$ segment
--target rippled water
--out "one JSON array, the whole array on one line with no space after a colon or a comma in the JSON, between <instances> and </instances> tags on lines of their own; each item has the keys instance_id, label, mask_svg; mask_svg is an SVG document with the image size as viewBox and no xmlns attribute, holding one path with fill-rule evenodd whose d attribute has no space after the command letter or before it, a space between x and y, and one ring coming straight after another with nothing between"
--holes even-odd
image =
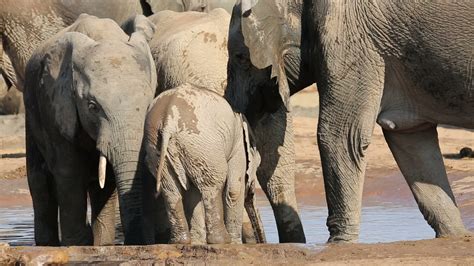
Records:
<instances>
[{"instance_id":1,"label":"rippled water","mask_svg":"<svg viewBox=\"0 0 474 266\"><path fill-rule=\"evenodd\" d=\"M412 207L389 205L384 206L370 207L364 207L362 210L362 222L359 242L364 243L390 242L402 240L416 240L433 238L435 236L434 232L426 222L416 206ZM327 211L327 207L307 206L304 205L300 207L300 211L307 242L309 244L322 244L326 242L329 236L326 225ZM265 206L261 208L261 214L265 229L267 242L272 243L278 243L278 234L272 210L270 206Z\"/></svg>"},{"instance_id":2,"label":"rippled water","mask_svg":"<svg viewBox=\"0 0 474 266\"><path fill-rule=\"evenodd\" d=\"M33 245L34 241L34 237L33 226L34 226L33 219L34 219L32 209L31 207L13 207L9 208L0 208L0 242L6 242L12 245Z\"/></svg>"},{"instance_id":3,"label":"rippled water","mask_svg":"<svg viewBox=\"0 0 474 266\"><path fill-rule=\"evenodd\" d=\"M373 207L364 207L362 211L362 221L360 237L360 242L366 243L387 242L402 240L415 240L433 238L435 233L427 224L416 206L400 206L392 204L381 204L381 206ZM33 245L34 241L33 230L33 215L31 207L14 207L10 208L0 208L0 242L7 242L11 245ZM328 232L325 224L327 213L326 207L303 205L299 207L308 244L324 244L328 237ZM272 211L265 199L259 200L259 202L262 218L265 228L266 235L268 243L278 243L278 235Z\"/></svg>"}]
</instances>

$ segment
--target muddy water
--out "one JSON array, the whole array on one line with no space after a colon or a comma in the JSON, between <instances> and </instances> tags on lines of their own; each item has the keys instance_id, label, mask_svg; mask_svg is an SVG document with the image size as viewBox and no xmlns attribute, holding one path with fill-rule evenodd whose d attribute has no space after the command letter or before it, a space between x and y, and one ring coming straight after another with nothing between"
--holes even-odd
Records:
<instances>
[{"instance_id":1,"label":"muddy water","mask_svg":"<svg viewBox=\"0 0 474 266\"><path fill-rule=\"evenodd\" d=\"M434 237L434 233L425 221L416 206L402 206L391 204L380 204L380 206L368 207L364 207L362 211L362 221L360 238L360 242L365 243L388 242L400 240L411 240L428 239ZM9 208L0 208L0 242L7 242L11 245L33 245L34 241L33 228L33 216L31 207L13 207ZM299 206L308 244L322 244L328 239L328 232L325 224L327 213L326 207L306 205ZM264 223L267 241L271 243L278 243L278 235L272 211L265 198L260 197L259 202L262 218Z\"/></svg>"},{"instance_id":2,"label":"muddy water","mask_svg":"<svg viewBox=\"0 0 474 266\"><path fill-rule=\"evenodd\" d=\"M434 232L429 226L416 206L402 206L391 203L386 203L379 206L363 207L362 212L362 222L359 242L364 243L390 242L402 240L414 240L429 239L435 236ZM309 244L323 244L328 239L329 235L326 225L327 211L327 207L318 206L300 205L300 211L301 217L308 245ZM266 236L269 243L278 243L278 233L271 208L266 201L266 198L259 201L262 218L264 224Z\"/></svg>"}]
</instances>

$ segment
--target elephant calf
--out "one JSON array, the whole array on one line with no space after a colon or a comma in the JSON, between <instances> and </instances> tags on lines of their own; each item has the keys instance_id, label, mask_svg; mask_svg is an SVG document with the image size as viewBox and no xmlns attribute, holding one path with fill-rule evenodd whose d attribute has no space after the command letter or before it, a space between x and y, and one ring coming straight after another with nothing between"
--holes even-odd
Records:
<instances>
[{"instance_id":1,"label":"elephant calf","mask_svg":"<svg viewBox=\"0 0 474 266\"><path fill-rule=\"evenodd\" d=\"M184 193L194 187L201 193L204 210L207 243L211 244L235 242L241 244L242 220L244 203L256 231L263 234L256 211L253 192L256 176L256 170L260 162L260 157L256 149L250 142L250 137L246 121L241 115L233 112L226 100L214 92L187 84L161 93L150 106L146 117L144 138L147 167L157 180L157 191L163 194L166 210L171 228L170 243L190 243L191 239L183 201L186 197ZM256 238L264 239L262 235Z\"/></svg>"}]
</instances>

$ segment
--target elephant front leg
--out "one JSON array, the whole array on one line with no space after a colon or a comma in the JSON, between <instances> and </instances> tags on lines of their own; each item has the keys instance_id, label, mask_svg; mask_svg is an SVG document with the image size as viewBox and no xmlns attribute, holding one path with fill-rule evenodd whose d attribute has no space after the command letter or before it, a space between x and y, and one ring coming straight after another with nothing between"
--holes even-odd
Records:
<instances>
[{"instance_id":1,"label":"elephant front leg","mask_svg":"<svg viewBox=\"0 0 474 266\"><path fill-rule=\"evenodd\" d=\"M87 221L87 188L84 183L86 179L78 175L71 174L69 171L63 171L59 170L55 176L55 180L57 185L57 194L60 210L61 244L65 246L78 245L93 245L93 240L92 231Z\"/></svg>"},{"instance_id":2,"label":"elephant front leg","mask_svg":"<svg viewBox=\"0 0 474 266\"><path fill-rule=\"evenodd\" d=\"M278 231L280 243L294 242L297 243L305 243L306 239L298 211L295 192L295 151L294 147L292 118L291 113L287 112L285 107L282 106L276 113L268 115L258 122L254 130L257 140L257 146L261 156L261 163L257 172L257 177L260 184L270 202L274 213Z\"/></svg>"},{"instance_id":3,"label":"elephant front leg","mask_svg":"<svg viewBox=\"0 0 474 266\"><path fill-rule=\"evenodd\" d=\"M33 202L34 216L34 224L35 242L37 246L60 246L58 227L58 205L56 197L53 178L50 172L46 169L46 165L35 144L30 141L27 134L27 140L26 145L27 151L27 155L26 159L27 163L27 171L28 183Z\"/></svg>"},{"instance_id":4,"label":"elephant front leg","mask_svg":"<svg viewBox=\"0 0 474 266\"><path fill-rule=\"evenodd\" d=\"M355 57L359 54L354 51L346 51L346 46L333 48L341 52L330 62L323 62L328 72L318 82L318 88L320 96L320 111L317 136L322 165L328 212L327 224L330 234L329 242L352 242L358 240L359 233L363 184L366 166L366 152L371 140L373 130L380 105L384 79L384 68L383 61L373 52ZM350 64L346 61L351 59ZM351 43L346 45L352 47Z\"/></svg>"},{"instance_id":5,"label":"elephant front leg","mask_svg":"<svg viewBox=\"0 0 474 266\"><path fill-rule=\"evenodd\" d=\"M116 211L118 204L118 197L115 182L115 178L109 174L106 179L105 185L103 189L100 188L96 179L91 185L89 189L89 194L92 212L91 219L94 242L94 246L110 245L114 245L115 235ZM112 169L111 170L107 173L111 173Z\"/></svg>"},{"instance_id":6,"label":"elephant front leg","mask_svg":"<svg viewBox=\"0 0 474 266\"><path fill-rule=\"evenodd\" d=\"M418 204L419 208L430 225L435 231L437 237L448 236L461 236L470 234L465 228L462 221L459 209L457 208L454 196L447 178L447 176L438 142L436 127L433 126L429 128L418 132L404 133L384 130L384 135L395 158Z\"/></svg>"}]
</instances>

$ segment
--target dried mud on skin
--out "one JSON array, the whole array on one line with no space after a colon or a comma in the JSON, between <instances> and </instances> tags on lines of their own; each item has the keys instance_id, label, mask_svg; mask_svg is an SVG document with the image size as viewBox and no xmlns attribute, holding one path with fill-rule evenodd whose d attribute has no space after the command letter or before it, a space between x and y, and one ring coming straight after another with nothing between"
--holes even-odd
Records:
<instances>
[{"instance_id":1,"label":"dried mud on skin","mask_svg":"<svg viewBox=\"0 0 474 266\"><path fill-rule=\"evenodd\" d=\"M150 263L167 264L245 265L251 264L274 265L342 264L370 265L393 264L432 264L436 265L457 264L474 264L474 239L467 237L455 239L440 239L417 241L409 241L381 244L345 244L321 246L317 246L290 244L233 245L165 245L141 246L89 247L63 247L59 248L47 247L0 247L0 265L13 265L24 264L29 265L103 263L115 265L125 263L135 265L152 264Z\"/></svg>"}]
</instances>

